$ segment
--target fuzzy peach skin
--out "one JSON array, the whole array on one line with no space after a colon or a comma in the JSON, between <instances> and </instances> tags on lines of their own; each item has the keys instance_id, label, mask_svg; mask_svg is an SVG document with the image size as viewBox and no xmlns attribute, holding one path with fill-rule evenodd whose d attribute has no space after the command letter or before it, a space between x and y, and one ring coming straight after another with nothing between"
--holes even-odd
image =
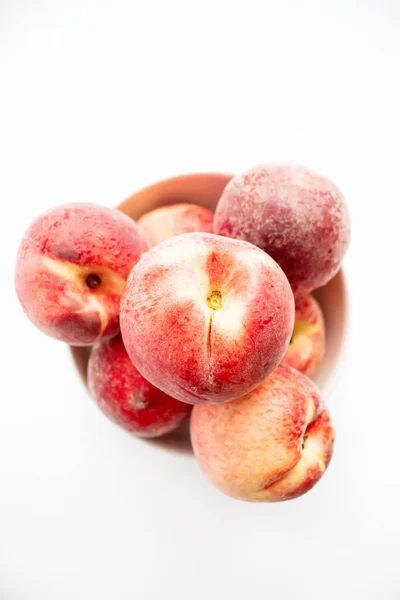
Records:
<instances>
[{"instance_id":1,"label":"fuzzy peach skin","mask_svg":"<svg viewBox=\"0 0 400 600\"><path fill-rule=\"evenodd\" d=\"M90 345L101 339L115 336L119 331L119 310L120 298L127 278L133 266L148 247L148 242L133 220L116 210L92 204L64 204L46 212L34 221L25 233L18 251L15 276L16 291L22 306L29 319L42 331L50 336L73 345L82 346Z\"/></svg>"},{"instance_id":2,"label":"fuzzy peach skin","mask_svg":"<svg viewBox=\"0 0 400 600\"><path fill-rule=\"evenodd\" d=\"M337 273L350 241L350 221L344 198L339 189L328 179L300 166L292 165L267 165L259 166L233 178L226 187L218 203L214 220L214 231L218 234L248 241L263 249L275 259L285 272L295 294L308 292L325 284Z\"/></svg>"},{"instance_id":3,"label":"fuzzy peach skin","mask_svg":"<svg viewBox=\"0 0 400 600\"><path fill-rule=\"evenodd\" d=\"M278 364L286 351L294 324L294 301L290 286L282 270L267 254L249 243L205 233L189 233L174 237L153 248L140 259L129 277L121 302L121 330L124 342L131 359L141 374L154 385L175 398L193 404L228 401L243 395L258 385Z\"/></svg>"},{"instance_id":4,"label":"fuzzy peach skin","mask_svg":"<svg viewBox=\"0 0 400 600\"><path fill-rule=\"evenodd\" d=\"M133 365L126 351L121 336L109 340L101 342L94 346L89 359L88 368L88 385L91 394L102 411L114 422L138 436L147 438L161 436L171 432L181 425L189 415L192 407L173 398L168 396L144 379Z\"/></svg>"},{"instance_id":5,"label":"fuzzy peach skin","mask_svg":"<svg viewBox=\"0 0 400 600\"><path fill-rule=\"evenodd\" d=\"M280 365L261 385L247 395L228 403L194 407L191 419L191 439L195 454L206 477L219 489L226 494L238 499L250 501L280 501L295 498L307 492L321 478L330 461L335 435L328 412L322 408L316 385L304 375L289 367Z\"/></svg>"},{"instance_id":6,"label":"fuzzy peach skin","mask_svg":"<svg viewBox=\"0 0 400 600\"><path fill-rule=\"evenodd\" d=\"M213 223L214 213L208 209L197 205L186 203L182 203L161 207L147 213L138 220L138 224L146 234L151 245L154 246L176 235L193 232L206 232L213 233Z\"/></svg>"},{"instance_id":7,"label":"fuzzy peach skin","mask_svg":"<svg viewBox=\"0 0 400 600\"><path fill-rule=\"evenodd\" d=\"M281 363L291 366L311 378L318 369L324 357L326 348L325 325L322 311L316 299L310 294L297 298L295 304L295 321L293 333L286 353Z\"/></svg>"}]
</instances>

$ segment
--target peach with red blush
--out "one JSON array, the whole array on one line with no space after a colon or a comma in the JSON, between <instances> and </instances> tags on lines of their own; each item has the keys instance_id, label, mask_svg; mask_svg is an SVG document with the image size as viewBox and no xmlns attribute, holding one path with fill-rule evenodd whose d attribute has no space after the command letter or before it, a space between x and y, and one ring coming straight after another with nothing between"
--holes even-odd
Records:
<instances>
[{"instance_id":1,"label":"peach with red blush","mask_svg":"<svg viewBox=\"0 0 400 600\"><path fill-rule=\"evenodd\" d=\"M139 260L129 277L121 302L121 331L125 345L132 361L141 374L154 385L175 398L193 404L225 402L243 395L258 385L279 363L286 351L293 328L294 318L294 300L290 286L282 270L265 252L246 242L205 233L189 233L174 237L154 247Z\"/></svg>"},{"instance_id":2,"label":"peach with red blush","mask_svg":"<svg viewBox=\"0 0 400 600\"><path fill-rule=\"evenodd\" d=\"M181 402L167 395L144 379L131 362L123 344L121 337L117 336L111 340L100 342L93 347L88 364L88 384L90 392L99 407L108 418L130 432L140 437L157 437L170 433L179 427L187 418L190 414L191 406Z\"/></svg>"},{"instance_id":3,"label":"peach with red blush","mask_svg":"<svg viewBox=\"0 0 400 600\"><path fill-rule=\"evenodd\" d=\"M145 236L132 219L117 210L91 204L65 204L48 211L35 220L26 231L18 251L15 275L16 291L21 304L29 319L42 331L52 337L76 346L90 346L97 341L115 336L119 331L119 313L120 299L127 278L133 266L149 246Z\"/></svg>"},{"instance_id":4,"label":"peach with red blush","mask_svg":"<svg viewBox=\"0 0 400 600\"><path fill-rule=\"evenodd\" d=\"M198 232L204 232L213 233L213 223L214 213L210 210L204 207L188 203L180 203L160 207L148 212L138 219L138 224L147 236L151 246L154 246L174 236L185 233Z\"/></svg>"}]
</instances>

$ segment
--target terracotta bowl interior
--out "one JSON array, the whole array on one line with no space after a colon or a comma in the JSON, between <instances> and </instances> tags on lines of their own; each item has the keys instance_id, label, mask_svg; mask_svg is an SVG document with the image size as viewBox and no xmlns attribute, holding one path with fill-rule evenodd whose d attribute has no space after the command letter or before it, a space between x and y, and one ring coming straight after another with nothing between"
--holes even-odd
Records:
<instances>
[{"instance_id":1,"label":"terracotta bowl interior","mask_svg":"<svg viewBox=\"0 0 400 600\"><path fill-rule=\"evenodd\" d=\"M206 173L180 176L162 181L136 192L118 206L117 208L134 219L138 219L143 214L163 205L184 202L194 203L214 210L222 192L232 175L224 174L211 174ZM337 378L341 360L346 323L346 294L343 273L341 270L326 286L313 293L319 301L325 317L327 340L327 352L323 363L314 379L319 386L326 398L330 393ZM90 349L84 348L70 347L74 362L82 378L86 384L86 372ZM176 435L172 445L176 445ZM169 443L165 440L164 445Z\"/></svg>"}]
</instances>

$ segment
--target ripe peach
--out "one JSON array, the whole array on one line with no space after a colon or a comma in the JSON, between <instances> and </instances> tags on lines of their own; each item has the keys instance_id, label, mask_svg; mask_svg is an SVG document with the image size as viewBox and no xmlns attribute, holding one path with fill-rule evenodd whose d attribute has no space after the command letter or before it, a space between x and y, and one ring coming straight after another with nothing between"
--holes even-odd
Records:
<instances>
[{"instance_id":1,"label":"ripe peach","mask_svg":"<svg viewBox=\"0 0 400 600\"><path fill-rule=\"evenodd\" d=\"M193 232L213 232L213 221L214 213L208 209L197 205L186 203L177 204L160 207L145 214L138 220L138 224L146 234L151 245L154 246L176 235Z\"/></svg>"},{"instance_id":2,"label":"ripe peach","mask_svg":"<svg viewBox=\"0 0 400 600\"><path fill-rule=\"evenodd\" d=\"M318 303L312 295L308 294L297 298L295 304L295 322L292 337L286 353L281 363L291 366L309 377L313 376L319 367L323 359L325 352L325 326L322 311Z\"/></svg>"},{"instance_id":3,"label":"ripe peach","mask_svg":"<svg viewBox=\"0 0 400 600\"><path fill-rule=\"evenodd\" d=\"M214 231L218 234L248 241L263 249L274 258L285 272L295 294L308 292L327 283L337 272L350 241L350 225L348 211L343 197L339 189L329 180L300 166L290 165L262 165L234 178L226 186L218 203L214 220Z\"/></svg>"},{"instance_id":4,"label":"ripe peach","mask_svg":"<svg viewBox=\"0 0 400 600\"><path fill-rule=\"evenodd\" d=\"M334 432L328 412L322 409L319 395L315 384L304 375L289 367L280 365L261 385L247 395L228 403L194 407L191 419L191 438L195 454L206 477L225 494L247 501L279 501L295 498L307 492L321 477L330 461L334 439Z\"/></svg>"},{"instance_id":5,"label":"ripe peach","mask_svg":"<svg viewBox=\"0 0 400 600\"><path fill-rule=\"evenodd\" d=\"M90 392L100 408L111 420L129 431L141 437L157 437L171 432L181 425L189 415L191 410L190 406L166 395L147 381L142 376L133 365L126 351L120 336L110 340L100 342L94 346L89 359L88 368L88 383Z\"/></svg>"},{"instance_id":6,"label":"ripe peach","mask_svg":"<svg viewBox=\"0 0 400 600\"><path fill-rule=\"evenodd\" d=\"M121 302L121 330L124 342L132 361L143 376L166 393L180 400L193 404L228 401L243 395L258 385L278 365L286 350L294 324L294 301L290 286L282 270L267 254L249 243L225 238L207 233L186 233L172 238L153 248L141 258L130 275Z\"/></svg>"},{"instance_id":7,"label":"ripe peach","mask_svg":"<svg viewBox=\"0 0 400 600\"><path fill-rule=\"evenodd\" d=\"M15 280L17 294L24 310L31 321L46 334L70 344L80 346L91 345L97 340L114 336L119 332L119 307L121 294L130 271L142 253L148 249L148 242L133 220L116 210L91 204L67 204L48 211L35 220L28 229L20 245L17 257Z\"/></svg>"}]
</instances>

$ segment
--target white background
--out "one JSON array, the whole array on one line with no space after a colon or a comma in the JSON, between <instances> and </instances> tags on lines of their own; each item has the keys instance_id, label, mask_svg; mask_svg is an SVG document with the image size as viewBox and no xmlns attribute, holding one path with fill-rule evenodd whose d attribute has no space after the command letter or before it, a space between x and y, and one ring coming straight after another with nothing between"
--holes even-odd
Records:
<instances>
[{"instance_id":1,"label":"white background","mask_svg":"<svg viewBox=\"0 0 400 600\"><path fill-rule=\"evenodd\" d=\"M207 0L41 2L4 0L0 2L0 119L1 295L0 466L0 600L248 599L255 598L330 600L338 598L391 600L400 597L399 370L400 149L400 4L394 0L220 2ZM345 262L351 305L350 326L344 375L329 401L337 429L336 453L325 477L309 494L291 503L254 505L238 502L218 494L202 477L191 454L174 452L135 439L109 423L91 403L73 368L67 347L41 335L23 316L13 290L14 259L18 243L30 221L45 209L68 201L92 201L113 206L135 190L158 179L180 173L207 170L238 172L267 160L295 161L329 176L344 190L353 219L353 242Z\"/></svg>"}]
</instances>

